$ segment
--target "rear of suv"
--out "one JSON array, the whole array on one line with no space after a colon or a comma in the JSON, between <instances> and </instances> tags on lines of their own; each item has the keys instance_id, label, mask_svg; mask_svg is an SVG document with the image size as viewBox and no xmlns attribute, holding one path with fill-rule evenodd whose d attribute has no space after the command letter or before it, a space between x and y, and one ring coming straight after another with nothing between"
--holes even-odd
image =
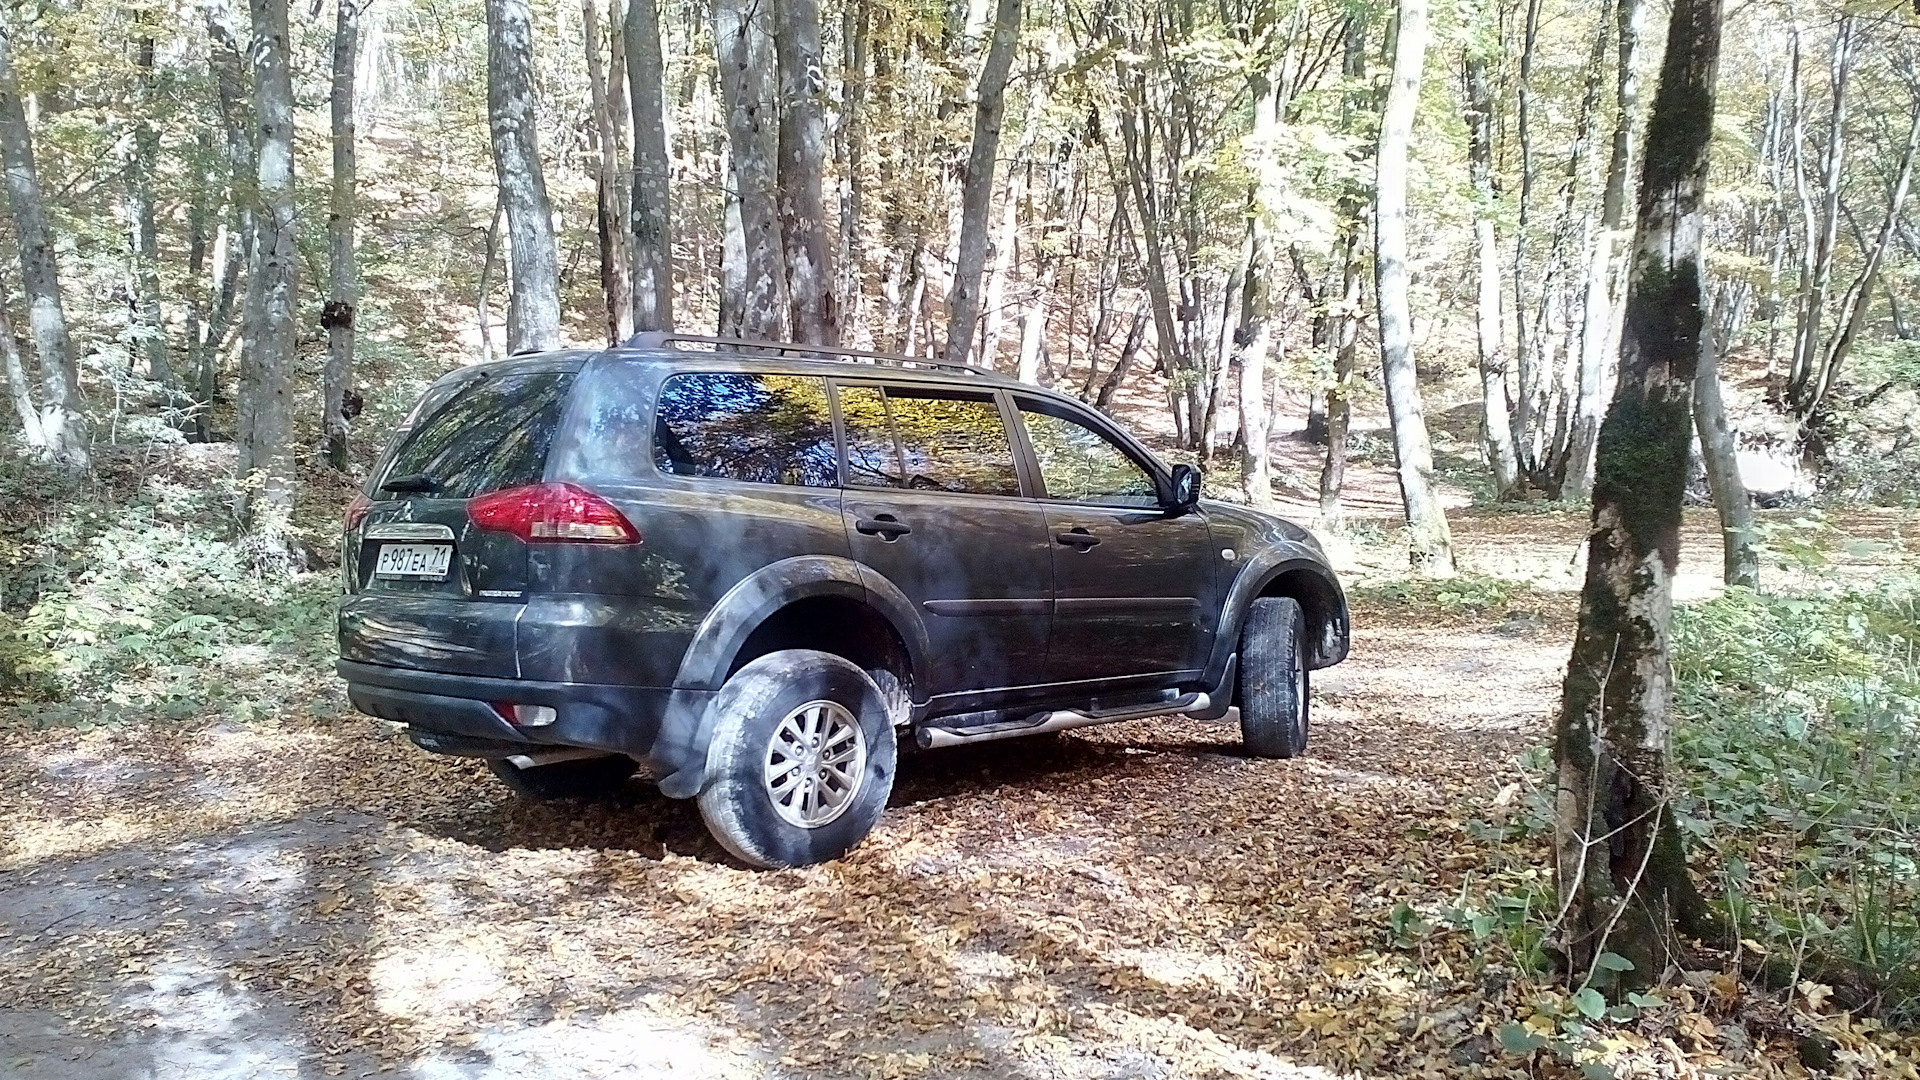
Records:
<instances>
[{"instance_id":1,"label":"rear of suv","mask_svg":"<svg viewBox=\"0 0 1920 1080\"><path fill-rule=\"evenodd\" d=\"M407 418L347 515L338 670L357 709L400 723L423 750L485 759L512 788L531 797L588 796L620 786L643 766L669 797L693 798L722 845L752 865L790 867L834 858L864 839L886 806L900 741L934 749L1171 712L1218 719L1236 704L1250 752L1288 758L1306 747L1309 671L1339 662L1347 652L1348 616L1340 585L1309 533L1275 516L1198 498L1198 473L1164 464L1108 418L1074 399L970 368L811 347L646 333L616 350L543 354L457 370L434 385Z\"/></svg>"}]
</instances>

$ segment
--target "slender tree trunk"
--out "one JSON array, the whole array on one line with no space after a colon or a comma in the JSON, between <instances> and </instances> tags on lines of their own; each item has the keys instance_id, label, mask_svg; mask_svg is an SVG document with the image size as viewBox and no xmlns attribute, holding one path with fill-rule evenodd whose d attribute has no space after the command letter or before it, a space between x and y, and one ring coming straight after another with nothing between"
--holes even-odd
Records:
<instances>
[{"instance_id":1,"label":"slender tree trunk","mask_svg":"<svg viewBox=\"0 0 1920 1080\"><path fill-rule=\"evenodd\" d=\"M494 360L491 321L491 297L494 267L497 261L499 244L505 212L504 206L496 191L496 200L486 231L476 306L476 314L482 363Z\"/></svg>"},{"instance_id":2,"label":"slender tree trunk","mask_svg":"<svg viewBox=\"0 0 1920 1080\"><path fill-rule=\"evenodd\" d=\"M600 244L602 288L610 343L618 344L633 334L631 267L628 242L629 230L623 221L631 209L631 195L622 177L621 150L611 98L617 96L610 86L601 47L599 13L601 0L581 0L592 121L599 152L596 173L596 221ZM617 23L610 28L611 49L617 58L623 55L624 28Z\"/></svg>"},{"instance_id":3,"label":"slender tree trunk","mask_svg":"<svg viewBox=\"0 0 1920 1080\"><path fill-rule=\"evenodd\" d=\"M139 86L131 149L126 176L128 223L131 260L131 297L138 352L147 364L149 378L167 395L174 381L161 306L158 254L158 234L154 204L154 179L159 157L159 138L151 119L158 106L154 89L155 41L145 11L133 15L137 33L134 60Z\"/></svg>"},{"instance_id":4,"label":"slender tree trunk","mask_svg":"<svg viewBox=\"0 0 1920 1080\"><path fill-rule=\"evenodd\" d=\"M865 158L867 138L866 104L872 16L870 0L854 0L843 5L843 50L840 134L845 156L840 178L840 227L838 261L839 279L835 289L842 340L846 339L850 330L864 326L863 274L860 235L865 198Z\"/></svg>"},{"instance_id":5,"label":"slender tree trunk","mask_svg":"<svg viewBox=\"0 0 1920 1080\"><path fill-rule=\"evenodd\" d=\"M783 102L778 131L778 197L790 295L792 332L798 342L838 345L839 333L831 255L837 227L828 219L823 188L831 151L822 101L825 94L825 71L818 0L774 0L779 24L775 39Z\"/></svg>"},{"instance_id":6,"label":"slender tree trunk","mask_svg":"<svg viewBox=\"0 0 1920 1080\"><path fill-rule=\"evenodd\" d=\"M1823 200L1816 234L1809 220L1808 248L1811 253L1810 275L1803 293L1792 361L1789 370L1788 400L1800 417L1811 415L1805 404L1817 379L1821 334L1829 292L1840 221L1840 198L1845 156L1844 135L1849 102L1850 74L1856 48L1854 40L1854 16L1842 16L1835 32L1831 70L1831 110L1823 169Z\"/></svg>"},{"instance_id":7,"label":"slender tree trunk","mask_svg":"<svg viewBox=\"0 0 1920 1080\"><path fill-rule=\"evenodd\" d=\"M292 438L292 378L297 346L296 308L298 260L293 143L293 98L287 4L282 0L251 0L255 94L256 186L260 202L259 231L249 289L255 335L248 350L252 373L247 389L249 424L241 449L242 472L259 477L258 498L248 500L246 518L252 531L265 540L271 553L284 558L295 480Z\"/></svg>"},{"instance_id":8,"label":"slender tree trunk","mask_svg":"<svg viewBox=\"0 0 1920 1080\"><path fill-rule=\"evenodd\" d=\"M1709 485L1720 522L1723 547L1723 574L1726 585L1758 589L1760 584L1759 535L1755 526L1751 502L1739 471L1736 440L1726 413L1718 370L1716 341L1712 332L1703 332L1693 408L1695 429L1699 439Z\"/></svg>"},{"instance_id":9,"label":"slender tree trunk","mask_svg":"<svg viewBox=\"0 0 1920 1080\"><path fill-rule=\"evenodd\" d=\"M14 15L0 12L0 167L4 169L28 308L29 325L42 380L40 428L47 452L65 466L79 470L87 464L87 446L80 413L79 389L62 302L53 243L39 185L32 137L13 67Z\"/></svg>"},{"instance_id":10,"label":"slender tree trunk","mask_svg":"<svg viewBox=\"0 0 1920 1080\"><path fill-rule=\"evenodd\" d=\"M1407 158L1428 34L1426 0L1400 0L1392 80L1387 96L1376 159L1375 258L1376 299L1381 339L1382 363L1400 483L1410 537L1410 560L1415 572L1437 576L1452 574L1454 560L1449 526L1435 490L1432 449L1423 411L1412 344L1406 228Z\"/></svg>"},{"instance_id":11,"label":"slender tree trunk","mask_svg":"<svg viewBox=\"0 0 1920 1080\"><path fill-rule=\"evenodd\" d=\"M760 340L779 341L786 338L790 306L776 179L777 130L774 112L776 64L773 54L769 11L757 0L716 0L713 10L723 100L725 104L732 166L732 186L737 197L742 239L742 286L733 306L739 314L740 334Z\"/></svg>"},{"instance_id":12,"label":"slender tree trunk","mask_svg":"<svg viewBox=\"0 0 1920 1080\"><path fill-rule=\"evenodd\" d=\"M949 321L945 354L948 363L966 362L980 311L980 288L986 253L994 174L1005 107L1004 94L1021 25L1022 0L997 0L992 38L976 90L976 107L972 141L962 189L962 211L953 282L948 299Z\"/></svg>"},{"instance_id":13,"label":"slender tree trunk","mask_svg":"<svg viewBox=\"0 0 1920 1080\"><path fill-rule=\"evenodd\" d=\"M1675 929L1698 933L1709 917L1692 879L1670 799L1671 685L1669 634L1695 385L1705 343L1701 254L1704 204L1719 48L1721 0L1675 0L1660 81L1649 125L1619 383L1599 438L1587 572L1556 736L1557 797L1556 866L1562 910L1559 945L1576 986L1593 979L1610 992L1652 984L1666 970ZM1612 979L1597 964L1602 951L1625 957L1634 967Z\"/></svg>"},{"instance_id":14,"label":"slender tree trunk","mask_svg":"<svg viewBox=\"0 0 1920 1080\"><path fill-rule=\"evenodd\" d=\"M33 401L11 316L7 309L7 298L4 285L0 283L0 376L4 376L9 398L21 427L23 441L31 453L42 454L47 450L45 436L41 426L39 413Z\"/></svg>"},{"instance_id":15,"label":"slender tree trunk","mask_svg":"<svg viewBox=\"0 0 1920 1080\"><path fill-rule=\"evenodd\" d=\"M358 22L362 0L337 0L330 109L332 132L332 170L329 219L329 297L322 310L321 323L328 335L328 356L323 372L323 457L336 469L346 469L349 428L347 401L353 373L358 292L355 258L355 233L357 194L355 104L355 80L360 32Z\"/></svg>"},{"instance_id":16,"label":"slender tree trunk","mask_svg":"<svg viewBox=\"0 0 1920 1080\"><path fill-rule=\"evenodd\" d=\"M204 10L209 39L209 67L215 83L221 113L227 183L227 222L215 243L212 261L218 276L213 284L205 337L206 368L202 371L202 400L210 406L216 395L218 358L233 331L237 312L243 311L242 294L254 261L254 248L259 238L255 215L259 196L255 189L257 166L251 131L253 126L248 71L236 13L229 0L209 0Z\"/></svg>"},{"instance_id":17,"label":"slender tree trunk","mask_svg":"<svg viewBox=\"0 0 1920 1080\"><path fill-rule=\"evenodd\" d=\"M1363 316L1364 267L1360 238L1362 217L1366 212L1366 193L1359 183L1350 181L1339 202L1340 223L1337 243L1341 276L1339 308L1333 314L1333 380L1327 390L1325 455L1319 485L1319 525L1329 535L1339 534L1343 528L1341 505L1351 413L1352 383L1358 357L1359 326ZM1350 133L1368 104L1369 93L1361 87L1366 72L1366 22L1357 12L1347 20L1343 45L1342 73L1349 86L1341 105L1342 128Z\"/></svg>"},{"instance_id":18,"label":"slender tree trunk","mask_svg":"<svg viewBox=\"0 0 1920 1080\"><path fill-rule=\"evenodd\" d=\"M1501 501L1517 500L1525 495L1515 449L1507 391L1507 360L1501 311L1501 289L1498 245L1494 217L1495 195L1492 182L1492 98L1489 85L1487 56L1470 50L1465 65L1470 178L1477 202L1474 222L1477 252L1478 286L1477 322L1479 368L1482 382L1483 428L1487 455L1494 477L1497 498Z\"/></svg>"},{"instance_id":19,"label":"slender tree trunk","mask_svg":"<svg viewBox=\"0 0 1920 1080\"><path fill-rule=\"evenodd\" d=\"M634 167L631 188L632 325L635 330L667 330L674 327L672 245L669 178L671 162L666 131L665 72L656 0L628 0L624 29L625 59L632 111ZM731 85L724 62L721 71L723 91ZM739 0L730 0L728 10L739 10ZM722 5L715 4L716 26Z\"/></svg>"},{"instance_id":20,"label":"slender tree trunk","mask_svg":"<svg viewBox=\"0 0 1920 1080\"><path fill-rule=\"evenodd\" d=\"M536 352L559 347L561 310L558 287L558 258L551 208L538 149L532 68L533 40L529 0L485 0L488 29L488 103L496 178L506 210L510 249L507 329L509 353Z\"/></svg>"}]
</instances>

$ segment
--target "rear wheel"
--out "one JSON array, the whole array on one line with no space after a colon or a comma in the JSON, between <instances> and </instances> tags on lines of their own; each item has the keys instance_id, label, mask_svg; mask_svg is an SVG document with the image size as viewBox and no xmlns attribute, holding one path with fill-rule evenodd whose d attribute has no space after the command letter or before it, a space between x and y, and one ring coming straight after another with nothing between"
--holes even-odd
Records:
<instances>
[{"instance_id":1,"label":"rear wheel","mask_svg":"<svg viewBox=\"0 0 1920 1080\"><path fill-rule=\"evenodd\" d=\"M1257 598L1249 607L1241 632L1238 697L1243 744L1250 755L1290 759L1305 751L1308 739L1310 690L1304 652L1304 615L1296 599L1283 597Z\"/></svg>"},{"instance_id":2,"label":"rear wheel","mask_svg":"<svg viewBox=\"0 0 1920 1080\"><path fill-rule=\"evenodd\" d=\"M621 754L520 767L505 759L488 760L489 768L510 788L523 797L541 801L562 798L592 799L604 797L621 789L638 768L638 762Z\"/></svg>"},{"instance_id":3,"label":"rear wheel","mask_svg":"<svg viewBox=\"0 0 1920 1080\"><path fill-rule=\"evenodd\" d=\"M888 703L867 673L843 658L812 650L782 650L753 660L728 680L711 708L715 719L708 755L708 781L698 800L703 819L719 843L741 860L759 867L793 867L828 861L845 853L866 837L884 810L894 777L896 744Z\"/></svg>"}]
</instances>

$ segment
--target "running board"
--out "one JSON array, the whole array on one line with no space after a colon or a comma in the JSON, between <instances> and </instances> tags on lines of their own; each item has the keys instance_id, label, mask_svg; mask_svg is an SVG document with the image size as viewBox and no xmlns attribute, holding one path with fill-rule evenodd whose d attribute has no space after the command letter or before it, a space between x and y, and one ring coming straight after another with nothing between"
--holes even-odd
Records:
<instances>
[{"instance_id":1,"label":"running board","mask_svg":"<svg viewBox=\"0 0 1920 1080\"><path fill-rule=\"evenodd\" d=\"M1123 710L1095 713L1071 710L1035 714L1027 720L970 729L953 729L937 727L921 727L916 734L916 741L922 748L943 748L1058 731L1162 715L1205 711L1212 704L1206 692L1196 692L1176 699Z\"/></svg>"}]
</instances>

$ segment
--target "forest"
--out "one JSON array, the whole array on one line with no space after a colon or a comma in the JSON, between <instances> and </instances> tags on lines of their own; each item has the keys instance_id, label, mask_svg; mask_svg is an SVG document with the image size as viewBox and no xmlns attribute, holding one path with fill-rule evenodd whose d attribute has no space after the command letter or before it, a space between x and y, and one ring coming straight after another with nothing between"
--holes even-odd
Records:
<instances>
[{"instance_id":1,"label":"forest","mask_svg":"<svg viewBox=\"0 0 1920 1080\"><path fill-rule=\"evenodd\" d=\"M306 0L0 0L0 727L14 747L0 769L0 1076L1125 1076L1920 1077L1920 571L1909 534L1920 494L1920 7L1878 0ZM1353 658L1315 676L1313 750L1291 762L1244 757L1226 728L1172 716L903 760L884 825L840 862L757 874L727 860L687 807L641 784L601 803L521 804L349 705L334 670L343 513L424 391L447 372L534 351L607 348L646 330L839 347L981 367L1081 399L1204 476L1206 496L1277 513L1312 530L1347 583Z\"/></svg>"}]
</instances>

